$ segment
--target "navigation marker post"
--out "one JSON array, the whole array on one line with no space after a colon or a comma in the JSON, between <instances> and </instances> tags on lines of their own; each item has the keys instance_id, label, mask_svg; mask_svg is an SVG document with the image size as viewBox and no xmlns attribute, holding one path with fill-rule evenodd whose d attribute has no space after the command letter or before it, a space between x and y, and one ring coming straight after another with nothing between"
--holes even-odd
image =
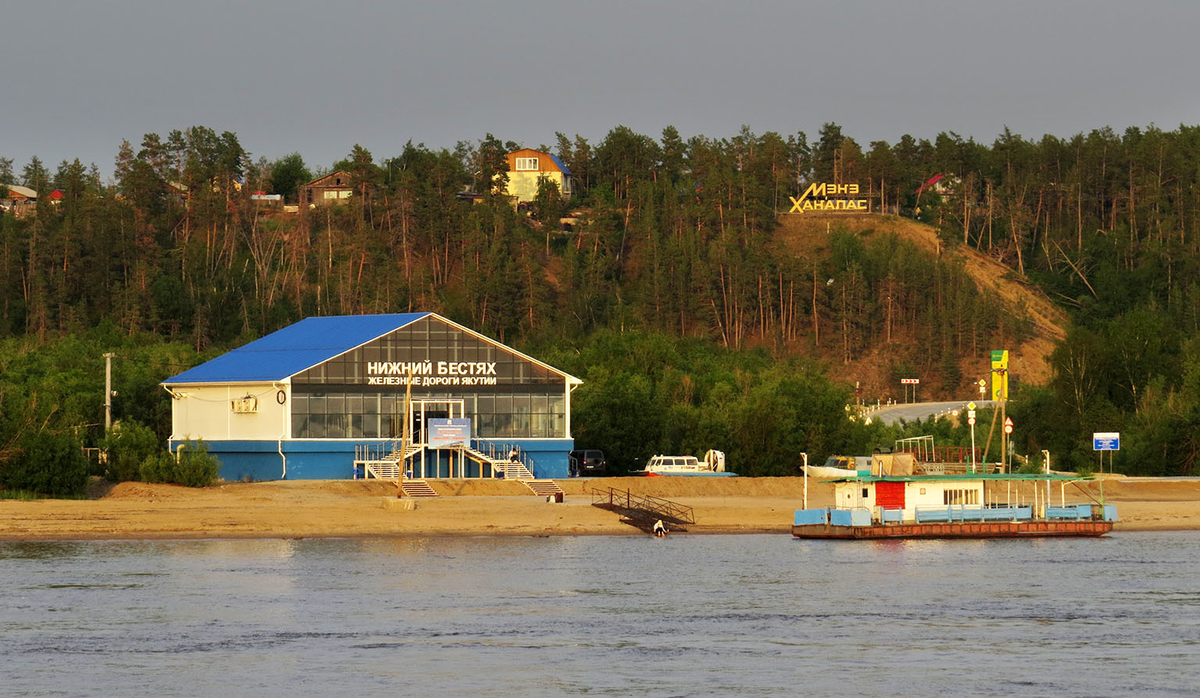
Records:
<instances>
[{"instance_id":1,"label":"navigation marker post","mask_svg":"<svg viewBox=\"0 0 1200 698\"><path fill-rule=\"evenodd\" d=\"M1003 454L1005 465L1005 472L1010 472L1011 459L1008 450L1011 446L1009 438L1013 430L1013 420L1009 417L1005 417L1003 430L1005 435L1005 450Z\"/></svg>"},{"instance_id":2,"label":"navigation marker post","mask_svg":"<svg viewBox=\"0 0 1200 698\"><path fill-rule=\"evenodd\" d=\"M976 406L974 402L970 402L967 406L968 410L968 423L970 427L971 437L971 454L970 458L971 472L974 473L976 468L975 461L975 452L976 448L975 439L975 431L974 427L976 423Z\"/></svg>"},{"instance_id":3,"label":"navigation marker post","mask_svg":"<svg viewBox=\"0 0 1200 698\"><path fill-rule=\"evenodd\" d=\"M904 386L905 398L904 396L905 403L909 403L908 396L908 387L906 386L912 385L912 403L916 403L916 390L920 382L920 378L902 378L900 381Z\"/></svg>"},{"instance_id":4,"label":"navigation marker post","mask_svg":"<svg viewBox=\"0 0 1200 698\"><path fill-rule=\"evenodd\" d=\"M1000 416L1007 424L1006 405L1008 397L1009 377L1009 350L991 350L991 375L992 399L1000 403ZM1008 432L1002 432L1001 437L1001 456L1008 472L1009 457L1008 452Z\"/></svg>"}]
</instances>

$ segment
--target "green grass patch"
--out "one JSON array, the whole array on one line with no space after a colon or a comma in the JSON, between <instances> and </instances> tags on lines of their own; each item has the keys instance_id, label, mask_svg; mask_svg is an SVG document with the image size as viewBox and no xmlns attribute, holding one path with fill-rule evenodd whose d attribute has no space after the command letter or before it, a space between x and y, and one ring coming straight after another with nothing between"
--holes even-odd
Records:
<instances>
[{"instance_id":1,"label":"green grass patch","mask_svg":"<svg viewBox=\"0 0 1200 698\"><path fill-rule=\"evenodd\" d=\"M82 500L87 499L87 495L77 494L67 495L47 496L26 490L12 489L0 489L0 500L32 501L46 499Z\"/></svg>"}]
</instances>

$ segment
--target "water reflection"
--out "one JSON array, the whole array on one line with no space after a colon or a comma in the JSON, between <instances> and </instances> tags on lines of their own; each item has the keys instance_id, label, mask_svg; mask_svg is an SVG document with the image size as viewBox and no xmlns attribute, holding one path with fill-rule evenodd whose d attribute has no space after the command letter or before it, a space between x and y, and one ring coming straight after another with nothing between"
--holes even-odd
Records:
<instances>
[{"instance_id":1,"label":"water reflection","mask_svg":"<svg viewBox=\"0 0 1200 698\"><path fill-rule=\"evenodd\" d=\"M1103 540L842 542L792 540L785 536L509 538L432 538L0 543L0 584L5 591L0 650L10 693L103 693L276 694L301 685L306 693L395 693L414 687L429 695L698 694L992 693L998 691L1071 695L1189 691L1190 653L1199 642L1200 535L1189 533L1118 534Z\"/></svg>"}]
</instances>

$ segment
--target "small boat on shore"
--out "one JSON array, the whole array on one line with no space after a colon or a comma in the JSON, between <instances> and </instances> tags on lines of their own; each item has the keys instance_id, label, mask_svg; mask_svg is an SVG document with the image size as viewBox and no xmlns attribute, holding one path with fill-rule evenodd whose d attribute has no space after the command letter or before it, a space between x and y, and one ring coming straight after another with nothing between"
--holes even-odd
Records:
<instances>
[{"instance_id":1,"label":"small boat on shore","mask_svg":"<svg viewBox=\"0 0 1200 698\"><path fill-rule=\"evenodd\" d=\"M802 466L808 477L820 479L837 479L855 476L864 472L870 474L872 467L872 458L868 456L863 457L845 456L834 455L829 457L822 466L808 465Z\"/></svg>"},{"instance_id":2,"label":"small boat on shore","mask_svg":"<svg viewBox=\"0 0 1200 698\"><path fill-rule=\"evenodd\" d=\"M1116 506L1093 500L1082 503L1066 503L1066 485L1089 478L1058 474L998 474L968 473L952 475L854 475L834 481L834 507L795 510L792 532L796 538L861 539L984 538L1070 536L1102 536L1111 531L1117 518ZM1058 506L1053 506L1051 484L1060 484Z\"/></svg>"},{"instance_id":3,"label":"small boat on shore","mask_svg":"<svg viewBox=\"0 0 1200 698\"><path fill-rule=\"evenodd\" d=\"M667 476L698 476L721 477L735 477L737 473L725 472L725 454L720 451L710 449L701 460L693 456L678 456L656 455L651 458L644 470L631 473L644 475L648 477Z\"/></svg>"}]
</instances>

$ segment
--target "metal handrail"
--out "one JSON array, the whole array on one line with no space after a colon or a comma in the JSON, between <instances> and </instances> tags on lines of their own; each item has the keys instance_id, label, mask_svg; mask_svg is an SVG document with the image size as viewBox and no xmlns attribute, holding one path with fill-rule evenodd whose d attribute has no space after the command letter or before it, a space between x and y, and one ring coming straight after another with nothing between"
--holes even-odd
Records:
<instances>
[{"instance_id":1,"label":"metal handrail","mask_svg":"<svg viewBox=\"0 0 1200 698\"><path fill-rule=\"evenodd\" d=\"M982 462L983 448L973 448L966 446L928 446L922 443L911 444L903 443L907 440L897 440L893 453L905 453L913 455L918 461L925 463L962 464L971 462L972 449L974 451L974 463Z\"/></svg>"},{"instance_id":2,"label":"metal handrail","mask_svg":"<svg viewBox=\"0 0 1200 698\"><path fill-rule=\"evenodd\" d=\"M649 495L634 495L628 490L622 490L610 487L602 489L598 488L592 488L592 505L607 503L610 508L622 508L629 511L641 511L665 519L669 519L682 523L695 524L694 511L692 507Z\"/></svg>"},{"instance_id":3,"label":"metal handrail","mask_svg":"<svg viewBox=\"0 0 1200 698\"><path fill-rule=\"evenodd\" d=\"M500 462L511 462L510 453L515 450L517 454L516 462L525 467L532 475L534 471L533 457L516 443L498 443L490 439L480 438L473 438L471 448L485 455L493 461Z\"/></svg>"}]
</instances>

